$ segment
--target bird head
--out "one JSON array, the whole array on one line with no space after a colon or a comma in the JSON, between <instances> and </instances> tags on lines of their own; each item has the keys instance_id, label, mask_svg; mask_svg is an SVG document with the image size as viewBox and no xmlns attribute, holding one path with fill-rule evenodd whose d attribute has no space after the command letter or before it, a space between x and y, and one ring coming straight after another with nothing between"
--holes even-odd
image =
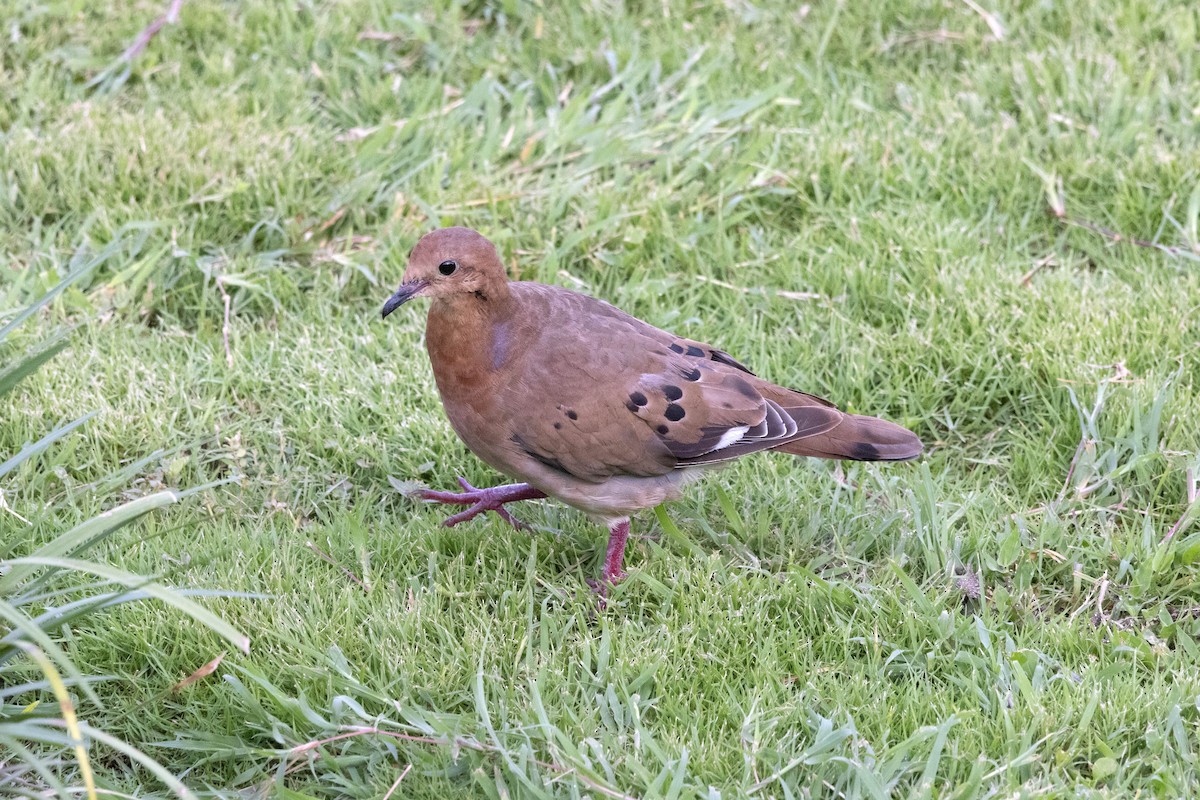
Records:
<instances>
[{"instance_id":1,"label":"bird head","mask_svg":"<svg viewBox=\"0 0 1200 800\"><path fill-rule=\"evenodd\" d=\"M411 252L400 287L385 304L382 310L383 318L409 300L418 296L437 298L472 294L485 299L507 280L505 270L494 245L486 238L474 230L462 226L437 229L421 238Z\"/></svg>"}]
</instances>

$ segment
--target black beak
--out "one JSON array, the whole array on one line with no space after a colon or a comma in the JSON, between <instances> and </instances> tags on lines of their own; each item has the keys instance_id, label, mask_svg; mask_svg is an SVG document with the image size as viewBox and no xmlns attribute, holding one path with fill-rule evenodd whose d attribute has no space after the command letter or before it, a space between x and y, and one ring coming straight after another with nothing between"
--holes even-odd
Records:
<instances>
[{"instance_id":1,"label":"black beak","mask_svg":"<svg viewBox=\"0 0 1200 800\"><path fill-rule=\"evenodd\" d=\"M428 285L428 281L418 280L407 283L403 283L384 305L382 311L382 317L385 318L394 311L406 302L415 296Z\"/></svg>"}]
</instances>

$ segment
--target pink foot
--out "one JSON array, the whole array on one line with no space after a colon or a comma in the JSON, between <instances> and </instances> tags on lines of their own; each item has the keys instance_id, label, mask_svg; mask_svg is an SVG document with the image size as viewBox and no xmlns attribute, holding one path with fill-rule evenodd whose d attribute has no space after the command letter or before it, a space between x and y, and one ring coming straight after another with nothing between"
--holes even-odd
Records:
<instances>
[{"instance_id":1,"label":"pink foot","mask_svg":"<svg viewBox=\"0 0 1200 800\"><path fill-rule=\"evenodd\" d=\"M431 502L446 504L466 505L471 507L447 518L442 524L446 527L452 527L487 511L494 511L517 530L528 529L527 525L516 518L503 507L506 503L524 500L545 498L545 494L525 483L521 483L481 489L474 487L462 477L458 477L458 482L465 491L461 493L436 491L425 489L414 492L412 496Z\"/></svg>"}]
</instances>

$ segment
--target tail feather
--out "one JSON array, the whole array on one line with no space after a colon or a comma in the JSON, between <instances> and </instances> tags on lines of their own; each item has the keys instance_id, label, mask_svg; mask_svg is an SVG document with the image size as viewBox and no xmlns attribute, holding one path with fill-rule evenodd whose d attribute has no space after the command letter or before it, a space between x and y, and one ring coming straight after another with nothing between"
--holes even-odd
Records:
<instances>
[{"instance_id":1,"label":"tail feather","mask_svg":"<svg viewBox=\"0 0 1200 800\"><path fill-rule=\"evenodd\" d=\"M772 449L788 454L823 458L865 461L902 461L916 458L923 452L923 446L919 438L909 430L889 421L872 417L847 414L837 426L823 433L794 440Z\"/></svg>"}]
</instances>

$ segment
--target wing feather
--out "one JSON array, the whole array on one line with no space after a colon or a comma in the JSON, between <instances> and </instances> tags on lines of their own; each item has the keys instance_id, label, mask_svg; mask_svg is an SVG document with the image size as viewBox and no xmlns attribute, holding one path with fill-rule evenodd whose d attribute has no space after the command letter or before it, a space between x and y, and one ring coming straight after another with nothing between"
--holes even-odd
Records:
<instances>
[{"instance_id":1,"label":"wing feather","mask_svg":"<svg viewBox=\"0 0 1200 800\"><path fill-rule=\"evenodd\" d=\"M837 458L870 458L873 451L861 437L880 443L879 458L911 457L912 445L887 422L895 443L879 440L884 428L861 423L819 397L783 388L756 377L748 368L724 352L693 340L677 338L590 297L530 284L528 302L537 301L542 322L523 362L524 375L516 368L512 385L548 387L552 390L536 396L520 389L504 395L502 406L512 433L509 445L520 457L587 482L602 482L611 477L664 475L676 469L716 464L759 451L772 449ZM563 336L560 331L574 327L575 317L587 318L587 336Z\"/></svg>"}]
</instances>

